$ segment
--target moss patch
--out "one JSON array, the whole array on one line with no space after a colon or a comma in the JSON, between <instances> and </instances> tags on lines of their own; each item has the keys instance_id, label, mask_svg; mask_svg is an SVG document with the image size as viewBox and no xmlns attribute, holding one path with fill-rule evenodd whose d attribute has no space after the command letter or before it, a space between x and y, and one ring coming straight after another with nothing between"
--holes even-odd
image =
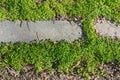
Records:
<instances>
[{"instance_id":1,"label":"moss patch","mask_svg":"<svg viewBox=\"0 0 120 80\"><path fill-rule=\"evenodd\" d=\"M47 70L48 72L52 72L54 67L55 68L56 68L58 72L63 72L67 73L71 71L72 70L77 69L78 74L79 73L83 73L84 76L89 77L89 73L95 73L95 68L98 67L98 64L104 64L104 63L117 61L120 66L120 49L119 44L120 46L120 41L116 40L102 38L97 35L93 27L93 23L95 19L102 15L108 19L116 22L120 22L120 4L120 0L103 0L99 1L91 0L75 0L77 1L71 0L63 0L60 2L57 0L47 0L41 3L36 3L35 0L0 0L0 20L4 20L6 19L15 21L18 20L30 20L34 21L39 20L47 20L51 19L57 15L78 16L82 17L83 21L82 26L87 36L88 37L84 39L80 39L74 42L70 42L62 41L55 43L53 41L47 40L43 42L36 41L32 43L27 43L23 42L17 43L4 43L0 45L0 64L4 63L11 66L18 71L22 69L24 65L30 64L34 64L37 73L43 70ZM75 64L78 63L79 61L79 64Z\"/></svg>"},{"instance_id":2,"label":"moss patch","mask_svg":"<svg viewBox=\"0 0 120 80\"><path fill-rule=\"evenodd\" d=\"M117 20L115 21L120 22L119 13L120 15L120 1L118 0L111 0L113 1L105 0L98 1L90 0L75 0L77 1L71 0L60 0L62 1L56 0L46 0L43 2L38 3L34 0L1 0L0 3L0 14L2 14L2 16L6 16L7 17L2 17L1 21L2 20L8 19L11 20L34 20L32 21L39 20L46 20L50 19L55 16L57 15L61 15L76 16L80 16L84 18L90 17L94 18L99 16L102 15L106 17L107 18ZM7 12L7 14L3 14L6 12Z\"/></svg>"}]
</instances>

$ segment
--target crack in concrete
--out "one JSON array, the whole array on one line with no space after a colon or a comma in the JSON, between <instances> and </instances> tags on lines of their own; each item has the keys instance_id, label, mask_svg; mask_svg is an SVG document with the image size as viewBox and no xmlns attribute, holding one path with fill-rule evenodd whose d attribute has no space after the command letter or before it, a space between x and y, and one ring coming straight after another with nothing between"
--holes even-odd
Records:
<instances>
[{"instance_id":1,"label":"crack in concrete","mask_svg":"<svg viewBox=\"0 0 120 80\"><path fill-rule=\"evenodd\" d=\"M36 36L38 40L39 42L40 40L38 34L38 32L36 32Z\"/></svg>"},{"instance_id":2,"label":"crack in concrete","mask_svg":"<svg viewBox=\"0 0 120 80\"><path fill-rule=\"evenodd\" d=\"M22 27L22 19L20 22L20 27Z\"/></svg>"},{"instance_id":3,"label":"crack in concrete","mask_svg":"<svg viewBox=\"0 0 120 80\"><path fill-rule=\"evenodd\" d=\"M27 20L27 27L30 32L29 22Z\"/></svg>"},{"instance_id":4,"label":"crack in concrete","mask_svg":"<svg viewBox=\"0 0 120 80\"><path fill-rule=\"evenodd\" d=\"M27 24L28 31L30 31L29 22L27 20L26 24ZM21 19L20 24L21 29L22 27L23 21Z\"/></svg>"}]
</instances>

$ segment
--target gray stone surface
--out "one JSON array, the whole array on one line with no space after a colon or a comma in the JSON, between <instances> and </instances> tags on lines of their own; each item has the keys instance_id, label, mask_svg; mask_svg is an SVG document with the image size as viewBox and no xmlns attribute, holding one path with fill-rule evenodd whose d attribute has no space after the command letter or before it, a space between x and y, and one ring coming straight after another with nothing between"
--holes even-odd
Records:
<instances>
[{"instance_id":1,"label":"gray stone surface","mask_svg":"<svg viewBox=\"0 0 120 80\"><path fill-rule=\"evenodd\" d=\"M110 23L112 22L105 20L107 19L102 19L104 20L98 20L96 24L95 25L96 32L100 35L106 37L116 38L120 38L120 26L116 26L116 24L114 23Z\"/></svg>"},{"instance_id":2,"label":"gray stone surface","mask_svg":"<svg viewBox=\"0 0 120 80\"><path fill-rule=\"evenodd\" d=\"M72 22L71 24L67 21L55 21L53 24L53 21L39 21L33 22L29 21L31 22L23 21L13 22L6 20L7 21L0 22L0 42L10 42L10 41L12 42L23 41L27 42L37 39L39 40L50 39L54 41L58 41L62 39L64 39L68 41L74 41L74 40L82 37L82 31L80 27L76 24Z\"/></svg>"}]
</instances>

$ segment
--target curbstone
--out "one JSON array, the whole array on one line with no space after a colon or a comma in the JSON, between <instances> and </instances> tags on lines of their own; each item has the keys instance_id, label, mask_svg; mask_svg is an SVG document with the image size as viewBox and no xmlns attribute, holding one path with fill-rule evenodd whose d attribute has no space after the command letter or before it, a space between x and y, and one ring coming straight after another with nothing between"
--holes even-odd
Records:
<instances>
[{"instance_id":1,"label":"curbstone","mask_svg":"<svg viewBox=\"0 0 120 80\"><path fill-rule=\"evenodd\" d=\"M82 29L78 25L73 22L69 23L68 21L55 21L53 24L53 21L34 21L36 22L28 21L30 22L26 21L22 21L14 22L6 20L7 21L0 22L0 42L14 42L23 41L28 42L36 39L41 40L50 39L54 41L58 41L64 39L68 41L73 41L77 39L82 37Z\"/></svg>"}]
</instances>

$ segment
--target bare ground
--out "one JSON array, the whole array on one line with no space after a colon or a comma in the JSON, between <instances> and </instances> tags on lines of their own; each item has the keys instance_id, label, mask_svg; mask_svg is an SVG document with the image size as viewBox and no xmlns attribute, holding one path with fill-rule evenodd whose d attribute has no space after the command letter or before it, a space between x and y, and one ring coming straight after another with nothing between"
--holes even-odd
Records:
<instances>
[{"instance_id":1,"label":"bare ground","mask_svg":"<svg viewBox=\"0 0 120 80\"><path fill-rule=\"evenodd\" d=\"M79 74L73 74L65 75L67 74L58 73L57 71L53 73L55 74L51 75L47 73L48 72L43 71L37 74L36 75L35 70L33 66L29 65L30 66L25 66L25 67L22 71L18 72L16 72L13 68L9 67L8 68L0 67L0 80L87 80L86 78ZM105 75L95 74L90 76L90 80L120 80L120 66L119 66L114 63L108 63L104 65L99 67L100 68L96 70L99 71L103 71L101 72Z\"/></svg>"}]
</instances>

